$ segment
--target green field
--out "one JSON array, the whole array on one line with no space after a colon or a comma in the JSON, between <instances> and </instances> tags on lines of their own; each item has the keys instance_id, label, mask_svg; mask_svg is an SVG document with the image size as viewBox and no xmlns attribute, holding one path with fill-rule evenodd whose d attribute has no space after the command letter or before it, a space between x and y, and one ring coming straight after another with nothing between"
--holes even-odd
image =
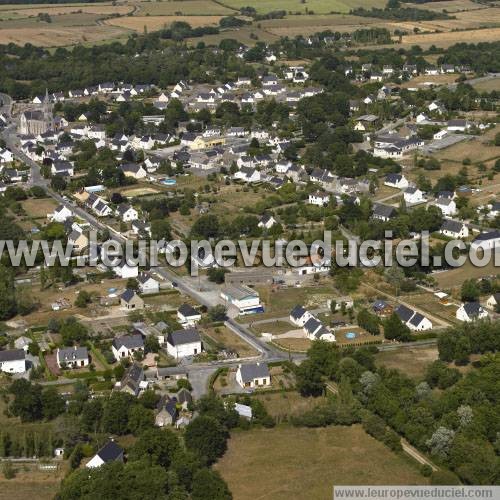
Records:
<instances>
[{"instance_id":1,"label":"green field","mask_svg":"<svg viewBox=\"0 0 500 500\"><path fill-rule=\"evenodd\" d=\"M352 8L363 7L367 8L374 7L382 7L387 3L383 0L309 0L305 3L300 0L223 0L222 3L227 6L238 9L242 7L249 6L253 7L260 13L266 13L278 10L284 10L290 13L304 13L313 12L319 14L323 14L335 12L349 12Z\"/></svg>"}]
</instances>

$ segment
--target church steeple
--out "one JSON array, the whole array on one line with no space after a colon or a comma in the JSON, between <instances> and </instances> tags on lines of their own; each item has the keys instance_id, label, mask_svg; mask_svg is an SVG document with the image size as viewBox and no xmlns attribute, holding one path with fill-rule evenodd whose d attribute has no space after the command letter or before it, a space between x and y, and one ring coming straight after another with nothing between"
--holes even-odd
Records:
<instances>
[{"instance_id":1,"label":"church steeple","mask_svg":"<svg viewBox=\"0 0 500 500\"><path fill-rule=\"evenodd\" d=\"M52 107L49 96L47 87L46 90L45 96L43 100L43 109L42 107L44 121L48 130L52 130L53 128L53 122Z\"/></svg>"}]
</instances>

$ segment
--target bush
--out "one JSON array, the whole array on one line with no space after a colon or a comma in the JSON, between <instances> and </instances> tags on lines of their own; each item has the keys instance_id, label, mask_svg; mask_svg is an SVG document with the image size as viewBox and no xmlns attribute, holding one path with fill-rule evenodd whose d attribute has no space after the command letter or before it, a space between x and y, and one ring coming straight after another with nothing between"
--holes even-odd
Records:
<instances>
[{"instance_id":1,"label":"bush","mask_svg":"<svg viewBox=\"0 0 500 500\"><path fill-rule=\"evenodd\" d=\"M2 466L2 471L4 475L5 479L13 479L16 475L16 471L12 464L13 463L9 461L5 461Z\"/></svg>"},{"instance_id":2,"label":"bush","mask_svg":"<svg viewBox=\"0 0 500 500\"><path fill-rule=\"evenodd\" d=\"M420 473L425 477L429 477L431 476L433 472L431 467L427 464L424 464L420 469Z\"/></svg>"}]
</instances>

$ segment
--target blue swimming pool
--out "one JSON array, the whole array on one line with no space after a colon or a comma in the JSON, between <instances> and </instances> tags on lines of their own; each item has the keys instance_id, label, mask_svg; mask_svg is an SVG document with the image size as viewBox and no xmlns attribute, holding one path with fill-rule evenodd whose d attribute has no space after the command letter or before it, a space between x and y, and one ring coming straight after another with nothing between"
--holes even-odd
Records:
<instances>
[{"instance_id":1,"label":"blue swimming pool","mask_svg":"<svg viewBox=\"0 0 500 500\"><path fill-rule=\"evenodd\" d=\"M356 333L354 332L348 332L345 334L345 338L351 340L356 338Z\"/></svg>"},{"instance_id":2,"label":"blue swimming pool","mask_svg":"<svg viewBox=\"0 0 500 500\"><path fill-rule=\"evenodd\" d=\"M176 185L176 179L164 179L161 181L164 185L173 186L171 185Z\"/></svg>"}]
</instances>

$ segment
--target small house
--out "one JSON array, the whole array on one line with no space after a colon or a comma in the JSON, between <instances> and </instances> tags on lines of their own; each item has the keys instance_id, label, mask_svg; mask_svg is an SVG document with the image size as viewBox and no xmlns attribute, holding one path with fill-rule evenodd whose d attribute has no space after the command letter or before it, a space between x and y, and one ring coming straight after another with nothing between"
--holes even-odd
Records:
<instances>
[{"instance_id":1,"label":"small house","mask_svg":"<svg viewBox=\"0 0 500 500\"><path fill-rule=\"evenodd\" d=\"M167 352L176 359L190 356L194 356L202 352L202 341L199 332L193 328L168 333L167 339Z\"/></svg>"},{"instance_id":2,"label":"small house","mask_svg":"<svg viewBox=\"0 0 500 500\"><path fill-rule=\"evenodd\" d=\"M124 462L123 461L124 450L118 445L114 441L110 440L98 451L86 465L87 468L96 468L108 463L116 461Z\"/></svg>"},{"instance_id":3,"label":"small house","mask_svg":"<svg viewBox=\"0 0 500 500\"><path fill-rule=\"evenodd\" d=\"M120 303L121 307L130 310L136 310L144 308L144 301L135 291L130 289L126 289L120 296Z\"/></svg>"},{"instance_id":4,"label":"small house","mask_svg":"<svg viewBox=\"0 0 500 500\"><path fill-rule=\"evenodd\" d=\"M473 302L468 302L464 303L457 309L456 313L456 317L459 321L468 322L472 322L478 320L487 318L489 315L487 311L479 304L480 303L475 301Z\"/></svg>"},{"instance_id":5,"label":"small house","mask_svg":"<svg viewBox=\"0 0 500 500\"><path fill-rule=\"evenodd\" d=\"M177 313L177 318L179 323L185 328L194 328L201 319L201 313L199 312L190 305L185 303L178 308Z\"/></svg>"},{"instance_id":6,"label":"small house","mask_svg":"<svg viewBox=\"0 0 500 500\"><path fill-rule=\"evenodd\" d=\"M252 363L254 364L239 365L236 374L236 380L241 387L244 388L269 387L271 384L271 378L267 363Z\"/></svg>"}]
</instances>

